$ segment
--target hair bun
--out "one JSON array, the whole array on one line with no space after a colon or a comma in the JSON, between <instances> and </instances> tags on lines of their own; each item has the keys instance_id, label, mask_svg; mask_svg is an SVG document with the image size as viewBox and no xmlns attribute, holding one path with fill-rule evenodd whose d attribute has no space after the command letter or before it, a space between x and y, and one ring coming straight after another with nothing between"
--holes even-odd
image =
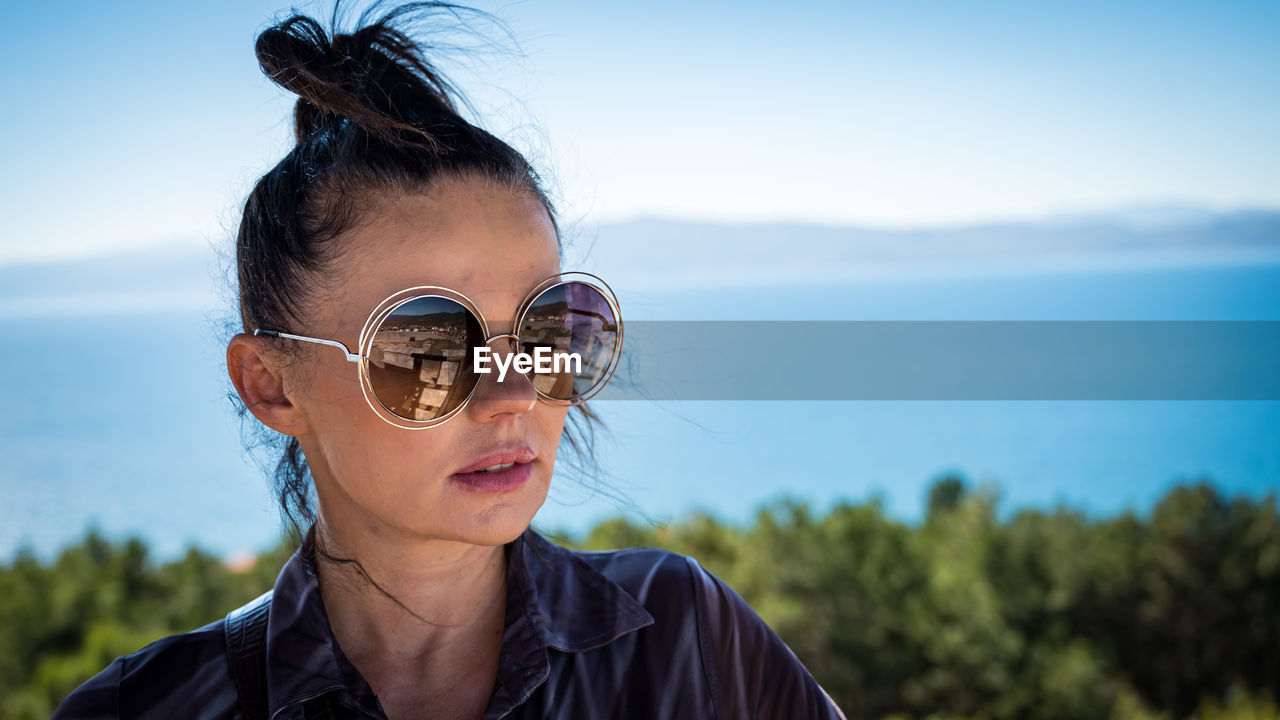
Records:
<instances>
[{"instance_id":1,"label":"hair bun","mask_svg":"<svg viewBox=\"0 0 1280 720\"><path fill-rule=\"evenodd\" d=\"M435 112L457 113L448 96L448 85L420 55L416 43L388 24L395 12L352 33L334 33L331 37L317 21L298 14L260 33L254 49L262 70L274 83L299 96L294 115L295 138L301 143L318 130L346 118L371 132L394 142L405 142L407 133L419 142L435 143L435 139L421 127L423 119Z\"/></svg>"}]
</instances>

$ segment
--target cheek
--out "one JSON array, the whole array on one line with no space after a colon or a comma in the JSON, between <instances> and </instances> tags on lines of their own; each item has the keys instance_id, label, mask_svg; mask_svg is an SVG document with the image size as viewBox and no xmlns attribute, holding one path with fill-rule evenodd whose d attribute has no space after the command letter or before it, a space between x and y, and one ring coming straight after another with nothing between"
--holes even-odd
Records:
<instances>
[{"instance_id":1,"label":"cheek","mask_svg":"<svg viewBox=\"0 0 1280 720\"><path fill-rule=\"evenodd\" d=\"M421 518L439 503L450 467L450 449L457 445L454 434L444 427L415 431L401 429L384 422L365 406L351 421L340 426L331 426L321 443L332 475L330 479L358 504L385 518L409 524L412 518Z\"/></svg>"},{"instance_id":2,"label":"cheek","mask_svg":"<svg viewBox=\"0 0 1280 720\"><path fill-rule=\"evenodd\" d=\"M534 412L541 435L547 443L546 447L548 452L554 452L561 438L570 408L566 406L554 406L539 401Z\"/></svg>"},{"instance_id":3,"label":"cheek","mask_svg":"<svg viewBox=\"0 0 1280 720\"><path fill-rule=\"evenodd\" d=\"M546 460L545 466L548 486L554 469L569 410L569 407L552 406L539 402L538 409L534 411L539 429L541 449L539 451Z\"/></svg>"},{"instance_id":4,"label":"cheek","mask_svg":"<svg viewBox=\"0 0 1280 720\"><path fill-rule=\"evenodd\" d=\"M366 401L353 365L347 367L325 368L316 373L301 401L314 433L313 443L322 454L331 481L339 484L347 494L363 503L380 506L417 498L442 482L454 432L447 425L427 430L411 431L393 426L379 418Z\"/></svg>"}]
</instances>

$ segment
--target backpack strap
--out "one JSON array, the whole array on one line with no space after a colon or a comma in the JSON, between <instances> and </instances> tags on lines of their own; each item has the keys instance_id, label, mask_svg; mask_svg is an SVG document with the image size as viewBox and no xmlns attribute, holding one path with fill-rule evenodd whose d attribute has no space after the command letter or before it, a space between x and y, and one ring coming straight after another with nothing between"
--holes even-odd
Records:
<instances>
[{"instance_id":1,"label":"backpack strap","mask_svg":"<svg viewBox=\"0 0 1280 720\"><path fill-rule=\"evenodd\" d=\"M257 598L228 613L225 620L225 631L226 647L231 676L237 691L239 709L246 720L267 720L265 647L268 614L273 592L269 590Z\"/></svg>"}]
</instances>

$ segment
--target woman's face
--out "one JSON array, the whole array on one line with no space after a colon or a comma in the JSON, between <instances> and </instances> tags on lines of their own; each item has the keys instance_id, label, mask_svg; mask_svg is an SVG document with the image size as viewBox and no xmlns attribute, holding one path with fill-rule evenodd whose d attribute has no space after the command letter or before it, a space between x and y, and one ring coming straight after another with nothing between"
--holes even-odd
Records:
<instances>
[{"instance_id":1,"label":"woman's face","mask_svg":"<svg viewBox=\"0 0 1280 720\"><path fill-rule=\"evenodd\" d=\"M527 378L513 371L499 384L496 373L482 375L468 405L444 423L427 429L405 430L377 417L364 400L356 367L335 350L314 346L309 360L300 364L308 379L286 394L305 418L307 431L298 437L315 480L322 515L327 526L380 535L395 533L489 545L505 544L522 533L545 500L568 407L541 403ZM560 271L556 234L544 207L530 195L474 180L450 180L436 185L429 194L380 200L363 223L339 238L341 251L332 287L316 290L306 334L340 340L353 349L370 310L390 294L417 285L443 286L468 296L489 324L489 334L510 333L520 301L541 281ZM535 455L527 482L506 490L482 490L449 477L500 450L527 446ZM507 343L495 341L490 348L497 357L511 352Z\"/></svg>"}]
</instances>

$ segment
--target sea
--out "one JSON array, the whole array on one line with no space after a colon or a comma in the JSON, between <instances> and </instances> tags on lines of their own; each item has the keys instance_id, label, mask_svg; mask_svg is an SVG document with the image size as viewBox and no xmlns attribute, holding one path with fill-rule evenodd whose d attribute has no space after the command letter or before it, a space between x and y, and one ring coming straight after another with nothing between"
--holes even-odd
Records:
<instances>
[{"instance_id":1,"label":"sea","mask_svg":"<svg viewBox=\"0 0 1280 720\"><path fill-rule=\"evenodd\" d=\"M1174 484L1206 480L1229 496L1267 497L1280 488L1280 400L683 400L593 400L608 429L597 441L600 486L558 468L550 497L533 522L541 529L581 534L604 519L622 515L637 523L670 523L699 510L733 523L749 523L760 509L785 497L807 503L819 514L839 502L874 502L903 523L921 520L930 484L949 474L998 492L1001 515L1065 505L1099 517L1127 511L1146 513ZM178 557L192 546L231 559L267 549L280 536L280 518L262 470L246 447L228 392L220 306L143 304L112 307L64 306L48 313L34 307L0 316L0 558L7 562L21 547L47 559L94 528L112 538L141 537L157 561ZM1280 262L886 279L819 283L784 282L706 287L616 287L627 319L738 320L1280 320ZM738 352L759 352L759 343L744 342Z\"/></svg>"}]
</instances>

